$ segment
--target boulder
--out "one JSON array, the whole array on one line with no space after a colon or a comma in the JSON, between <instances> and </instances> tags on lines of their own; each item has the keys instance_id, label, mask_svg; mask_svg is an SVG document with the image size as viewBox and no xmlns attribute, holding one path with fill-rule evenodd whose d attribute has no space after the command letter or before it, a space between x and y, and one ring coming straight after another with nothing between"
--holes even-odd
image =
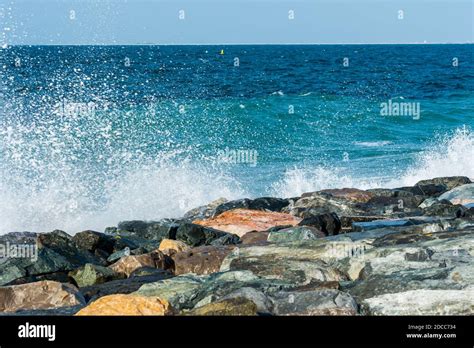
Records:
<instances>
[{"instance_id":1,"label":"boulder","mask_svg":"<svg viewBox=\"0 0 474 348\"><path fill-rule=\"evenodd\" d=\"M253 231L247 233L243 236L241 237L241 241L243 245L245 245L266 244L267 242L268 237L271 232L265 231L261 232Z\"/></svg>"},{"instance_id":2,"label":"boulder","mask_svg":"<svg viewBox=\"0 0 474 348\"><path fill-rule=\"evenodd\" d=\"M462 185L442 194L439 198L440 200L444 199L448 200L453 204L459 204L464 205L474 203L474 183Z\"/></svg>"},{"instance_id":3,"label":"boulder","mask_svg":"<svg viewBox=\"0 0 474 348\"><path fill-rule=\"evenodd\" d=\"M301 198L297 199L294 204L289 206L282 210L283 212L287 212L294 216L301 217L306 214L315 215L325 214L334 212L339 216L343 216L364 215L365 211L356 207L356 202L350 199L340 197L336 197L331 194L323 192L315 192L303 194Z\"/></svg>"},{"instance_id":4,"label":"boulder","mask_svg":"<svg viewBox=\"0 0 474 348\"><path fill-rule=\"evenodd\" d=\"M115 271L109 268L101 266L91 264L87 264L80 268L70 272L69 275L74 280L78 287L82 288L83 287L99 284L112 280L123 278L124 275L116 273Z\"/></svg>"},{"instance_id":5,"label":"boulder","mask_svg":"<svg viewBox=\"0 0 474 348\"><path fill-rule=\"evenodd\" d=\"M258 310L256 304L252 301L246 298L240 297L236 297L234 298L230 298L211 303L205 305L184 313L185 315L198 316L253 316L257 315Z\"/></svg>"},{"instance_id":6,"label":"boulder","mask_svg":"<svg viewBox=\"0 0 474 348\"><path fill-rule=\"evenodd\" d=\"M163 239L175 239L176 233L180 223L178 220L170 219L163 219L159 221L152 221L148 222L139 220L125 221L119 223L116 233L120 234L137 236L145 239L161 241ZM128 232L131 234L124 233L122 232Z\"/></svg>"},{"instance_id":7,"label":"boulder","mask_svg":"<svg viewBox=\"0 0 474 348\"><path fill-rule=\"evenodd\" d=\"M171 267L170 261L164 254L159 251L156 251L151 253L139 255L133 255L124 257L115 263L109 266L109 268L119 274L123 274L128 277L133 271L137 269L145 266L163 269L167 269Z\"/></svg>"},{"instance_id":8,"label":"boulder","mask_svg":"<svg viewBox=\"0 0 474 348\"><path fill-rule=\"evenodd\" d=\"M240 242L239 236L234 235L221 231L215 229L202 226L199 224L189 223L185 223L181 224L177 231L176 235L176 239L182 241L187 244L194 247L204 245L210 245L214 243L219 245L232 244L236 244Z\"/></svg>"},{"instance_id":9,"label":"boulder","mask_svg":"<svg viewBox=\"0 0 474 348\"><path fill-rule=\"evenodd\" d=\"M372 192L366 191L354 188L345 188L341 189L329 189L318 191L320 192L329 194L334 197L338 198L342 198L348 200L360 203L364 203L370 200L374 195ZM302 196L303 197L312 195L307 193Z\"/></svg>"},{"instance_id":10,"label":"boulder","mask_svg":"<svg viewBox=\"0 0 474 348\"><path fill-rule=\"evenodd\" d=\"M188 245L181 241L176 240L164 239L163 239L160 244L158 250L164 253L169 255L175 253L177 253L190 250L191 249Z\"/></svg>"},{"instance_id":11,"label":"boulder","mask_svg":"<svg viewBox=\"0 0 474 348\"><path fill-rule=\"evenodd\" d=\"M214 216L215 214L215 209L219 206L227 202L227 199L223 198L219 198L206 205L195 208L189 211L184 214L183 219L187 220L188 221L193 221L198 219L200 220L210 218Z\"/></svg>"},{"instance_id":12,"label":"boulder","mask_svg":"<svg viewBox=\"0 0 474 348\"><path fill-rule=\"evenodd\" d=\"M156 316L173 315L173 310L167 301L156 297L146 297L128 294L116 294L102 297L98 299L76 313L76 316L120 316L124 315L129 316Z\"/></svg>"},{"instance_id":13,"label":"boulder","mask_svg":"<svg viewBox=\"0 0 474 348\"><path fill-rule=\"evenodd\" d=\"M314 227L319 230L323 232L325 236L332 235L336 235L340 232L341 228L341 222L339 218L336 213L329 213L325 214L317 215L304 214L303 219L299 224L299 226L309 226Z\"/></svg>"},{"instance_id":14,"label":"boulder","mask_svg":"<svg viewBox=\"0 0 474 348\"><path fill-rule=\"evenodd\" d=\"M404 315L470 315L474 314L474 289L473 287L461 290L435 290L425 289L413 290L397 293L392 293L378 296L364 300L362 303L364 313L370 315L393 315L397 316Z\"/></svg>"},{"instance_id":15,"label":"boulder","mask_svg":"<svg viewBox=\"0 0 474 348\"><path fill-rule=\"evenodd\" d=\"M42 281L33 283L12 286L0 287L0 312L14 312L20 310L49 309L81 305L85 305L85 300L76 287L70 284L64 284L52 281Z\"/></svg>"},{"instance_id":16,"label":"boulder","mask_svg":"<svg viewBox=\"0 0 474 348\"><path fill-rule=\"evenodd\" d=\"M326 235L318 229L313 227L301 226L296 226L298 227L293 227L275 231L268 234L268 242L277 243L288 243L307 240L313 239L324 238Z\"/></svg>"},{"instance_id":17,"label":"boulder","mask_svg":"<svg viewBox=\"0 0 474 348\"><path fill-rule=\"evenodd\" d=\"M356 315L358 312L358 306L355 300L349 294L333 289L322 289L318 290L297 292L296 291L275 293L271 298L273 302L273 313L277 315L315 315L319 316L324 315Z\"/></svg>"},{"instance_id":18,"label":"boulder","mask_svg":"<svg viewBox=\"0 0 474 348\"><path fill-rule=\"evenodd\" d=\"M462 176L455 176L451 177L440 177L426 180L422 180L418 182L415 186L436 185L443 185L445 186L447 190L451 190L456 187L471 183L471 181L468 177Z\"/></svg>"},{"instance_id":19,"label":"boulder","mask_svg":"<svg viewBox=\"0 0 474 348\"><path fill-rule=\"evenodd\" d=\"M93 231L89 230L77 233L72 239L78 248L94 252L98 249L102 250L109 254L111 254L114 250L115 241L113 237L105 234Z\"/></svg>"},{"instance_id":20,"label":"boulder","mask_svg":"<svg viewBox=\"0 0 474 348\"><path fill-rule=\"evenodd\" d=\"M235 234L241 237L247 233L253 231L265 231L275 226L288 225L294 226L300 222L300 219L285 213L267 212L257 210L241 209L233 209L225 212L217 216L217 217L205 220L197 220L194 223L230 233Z\"/></svg>"},{"instance_id":21,"label":"boulder","mask_svg":"<svg viewBox=\"0 0 474 348\"><path fill-rule=\"evenodd\" d=\"M259 210L262 211L279 212L290 204L290 202L288 199L284 199L269 197L261 197L254 199L242 199L226 202L221 204L216 207L212 213L211 217L215 217L221 214L230 210L239 209Z\"/></svg>"},{"instance_id":22,"label":"boulder","mask_svg":"<svg viewBox=\"0 0 474 348\"><path fill-rule=\"evenodd\" d=\"M177 275L188 273L201 274L208 274L218 272L223 260L236 246L201 246L185 251L179 252L172 256L174 263L174 273Z\"/></svg>"},{"instance_id":23,"label":"boulder","mask_svg":"<svg viewBox=\"0 0 474 348\"><path fill-rule=\"evenodd\" d=\"M154 273L148 272L148 275L140 275L136 272L144 269L142 268L132 272L129 278L114 280L81 288L80 290L84 297L88 302L106 295L117 294L128 294L137 291L142 285L159 281L164 279L168 279L172 277L172 274L168 271L158 269L154 269Z\"/></svg>"}]
</instances>

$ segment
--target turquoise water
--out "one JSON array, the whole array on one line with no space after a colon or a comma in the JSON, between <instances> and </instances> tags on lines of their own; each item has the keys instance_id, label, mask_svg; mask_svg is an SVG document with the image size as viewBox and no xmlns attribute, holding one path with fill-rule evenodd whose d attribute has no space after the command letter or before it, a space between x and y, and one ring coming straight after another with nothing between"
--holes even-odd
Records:
<instances>
[{"instance_id":1,"label":"turquoise water","mask_svg":"<svg viewBox=\"0 0 474 348\"><path fill-rule=\"evenodd\" d=\"M107 46L57 47L53 46L13 47L2 51L0 57L1 90L0 97L0 232L19 230L43 231L60 228L72 233L86 229L100 229L126 219L154 219L179 216L187 210L220 197L235 198L267 195L289 197L309 191L332 187L367 187L409 185L429 177L449 175L466 175L474 178L473 152L474 64L473 45L336 45L332 46ZM392 107L388 115L381 110L389 104L408 108L399 116Z\"/></svg>"}]
</instances>

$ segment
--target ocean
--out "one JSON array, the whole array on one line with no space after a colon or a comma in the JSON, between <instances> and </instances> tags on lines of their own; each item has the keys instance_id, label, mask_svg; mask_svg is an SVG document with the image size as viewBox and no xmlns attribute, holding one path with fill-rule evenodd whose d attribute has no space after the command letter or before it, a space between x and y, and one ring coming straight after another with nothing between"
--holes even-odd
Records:
<instances>
[{"instance_id":1,"label":"ocean","mask_svg":"<svg viewBox=\"0 0 474 348\"><path fill-rule=\"evenodd\" d=\"M464 175L474 179L474 45L298 45L172 46L14 46L0 50L0 233L15 231L43 232L58 229L73 233L88 229L101 230L124 220L137 219L152 220L168 217L180 217L188 210L221 197L229 199L264 196L291 197L319 189L350 187L365 188L410 186L420 180L440 176Z\"/></svg>"}]
</instances>

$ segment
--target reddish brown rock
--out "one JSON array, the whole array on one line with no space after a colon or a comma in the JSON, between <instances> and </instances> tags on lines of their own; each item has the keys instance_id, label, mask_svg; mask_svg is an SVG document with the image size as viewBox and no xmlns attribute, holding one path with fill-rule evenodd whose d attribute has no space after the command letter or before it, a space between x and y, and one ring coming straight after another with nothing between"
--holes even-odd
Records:
<instances>
[{"instance_id":1,"label":"reddish brown rock","mask_svg":"<svg viewBox=\"0 0 474 348\"><path fill-rule=\"evenodd\" d=\"M242 244L247 245L261 245L268 244L267 240L268 238L269 232L259 232L253 231L245 234L241 239Z\"/></svg>"},{"instance_id":2,"label":"reddish brown rock","mask_svg":"<svg viewBox=\"0 0 474 348\"><path fill-rule=\"evenodd\" d=\"M202 274L209 274L218 272L224 259L236 246L200 246L187 251L180 252L172 256L174 263L174 273L177 275L189 273Z\"/></svg>"},{"instance_id":3,"label":"reddish brown rock","mask_svg":"<svg viewBox=\"0 0 474 348\"><path fill-rule=\"evenodd\" d=\"M165 254L157 250L147 254L125 256L115 263L109 266L112 270L119 274L124 274L128 277L134 271L139 268L144 267L151 267L163 269L167 269L169 267Z\"/></svg>"},{"instance_id":4,"label":"reddish brown rock","mask_svg":"<svg viewBox=\"0 0 474 348\"><path fill-rule=\"evenodd\" d=\"M203 220L197 220L193 223L238 235L240 237L251 231L265 231L276 226L284 226L288 225L295 226L302 220L300 218L284 213L260 211L244 209L233 209L225 212L214 218Z\"/></svg>"},{"instance_id":5,"label":"reddish brown rock","mask_svg":"<svg viewBox=\"0 0 474 348\"><path fill-rule=\"evenodd\" d=\"M146 297L138 295L124 294L107 295L100 298L81 310L75 315L80 316L111 316L126 315L135 316L152 315L157 316L172 315L172 309L167 301L158 297Z\"/></svg>"},{"instance_id":6,"label":"reddish brown rock","mask_svg":"<svg viewBox=\"0 0 474 348\"><path fill-rule=\"evenodd\" d=\"M360 203L365 203L369 201L374 195L373 193L366 191L354 188L345 188L341 189L326 189L319 192L327 193L333 196L333 197L342 198L352 201Z\"/></svg>"},{"instance_id":7,"label":"reddish brown rock","mask_svg":"<svg viewBox=\"0 0 474 348\"><path fill-rule=\"evenodd\" d=\"M192 248L185 243L181 241L168 239L163 239L160 244L158 250L162 252L166 255L172 255L183 251L187 251L191 249Z\"/></svg>"},{"instance_id":8,"label":"reddish brown rock","mask_svg":"<svg viewBox=\"0 0 474 348\"><path fill-rule=\"evenodd\" d=\"M20 310L51 309L64 307L68 307L85 304L85 300L76 287L70 284L65 284L53 281L41 281L20 285L0 287L0 312L14 312Z\"/></svg>"}]
</instances>

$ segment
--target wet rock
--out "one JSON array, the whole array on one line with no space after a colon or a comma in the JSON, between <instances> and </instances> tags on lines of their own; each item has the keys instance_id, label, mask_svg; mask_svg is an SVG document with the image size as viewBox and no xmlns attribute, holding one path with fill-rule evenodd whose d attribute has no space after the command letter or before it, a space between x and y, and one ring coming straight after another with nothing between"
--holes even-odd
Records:
<instances>
[{"instance_id":1,"label":"wet rock","mask_svg":"<svg viewBox=\"0 0 474 348\"><path fill-rule=\"evenodd\" d=\"M126 221L120 222L118 225L118 229L117 233L122 234L123 231L130 232L135 236L150 240L156 240L160 241L163 239L175 239L176 233L179 226L179 221L172 219L165 219L158 221L152 221L150 222L138 220Z\"/></svg>"},{"instance_id":2,"label":"wet rock","mask_svg":"<svg viewBox=\"0 0 474 348\"><path fill-rule=\"evenodd\" d=\"M284 199L269 197L261 197L253 200L249 199L241 199L223 203L216 207L211 217L216 217L221 214L230 210L239 209L258 210L263 211L276 212L280 212L283 208L287 207L290 203L289 199Z\"/></svg>"},{"instance_id":3,"label":"wet rock","mask_svg":"<svg viewBox=\"0 0 474 348\"><path fill-rule=\"evenodd\" d=\"M133 316L152 315L156 316L173 315L173 310L167 301L156 297L146 297L127 294L128 295L118 294L101 297L76 313L77 316L111 316L124 315Z\"/></svg>"},{"instance_id":4,"label":"wet rock","mask_svg":"<svg viewBox=\"0 0 474 348\"><path fill-rule=\"evenodd\" d=\"M364 313L371 315L471 315L474 311L474 287L461 290L438 290L422 289L382 295L367 299L362 302Z\"/></svg>"},{"instance_id":5,"label":"wet rock","mask_svg":"<svg viewBox=\"0 0 474 348\"><path fill-rule=\"evenodd\" d=\"M135 270L142 267L151 267L163 269L165 270L171 267L170 262L164 254L159 251L155 251L148 254L125 256L115 263L109 266L109 268L119 274L123 274L128 277Z\"/></svg>"},{"instance_id":6,"label":"wet rock","mask_svg":"<svg viewBox=\"0 0 474 348\"><path fill-rule=\"evenodd\" d=\"M322 192L314 192L305 194L292 205L282 210L283 212L287 212L297 217L301 217L305 214L316 215L325 214L335 212L338 216L359 215L364 215L365 211L362 209L358 209L355 201L339 197L335 197L330 194Z\"/></svg>"},{"instance_id":7,"label":"wet rock","mask_svg":"<svg viewBox=\"0 0 474 348\"><path fill-rule=\"evenodd\" d=\"M195 247L195 246L208 245L222 237L227 237L219 240L222 243L228 243L232 244L236 243L240 241L238 238L231 236L230 237L228 233L211 228L206 227L199 224L188 223L181 224L177 231L176 235L176 239L182 241L188 245Z\"/></svg>"},{"instance_id":8,"label":"wet rock","mask_svg":"<svg viewBox=\"0 0 474 348\"><path fill-rule=\"evenodd\" d=\"M234 248L234 246L201 246L195 248L177 253L172 256L174 263L174 273L177 275L188 273L201 274L209 274L218 272L223 260Z\"/></svg>"},{"instance_id":9,"label":"wet rock","mask_svg":"<svg viewBox=\"0 0 474 348\"><path fill-rule=\"evenodd\" d=\"M109 281L105 283L84 287L80 289L81 292L87 301L93 300L103 296L114 294L128 294L137 291L142 285L159 281L164 279L168 279L172 277L172 274L168 271L157 269L152 273L147 275L139 275L143 267L131 273L130 278Z\"/></svg>"},{"instance_id":10,"label":"wet rock","mask_svg":"<svg viewBox=\"0 0 474 348\"><path fill-rule=\"evenodd\" d=\"M185 315L198 316L253 316L257 315L258 310L256 304L252 301L246 298L238 297L230 298L207 304L203 306L194 309L190 311L185 313Z\"/></svg>"},{"instance_id":11,"label":"wet rock","mask_svg":"<svg viewBox=\"0 0 474 348\"><path fill-rule=\"evenodd\" d=\"M104 283L104 282L116 279L122 278L125 276L122 274L117 274L116 272L109 268L101 266L89 264L86 264L85 266L75 270L69 273L69 277L73 278L78 287L82 288L83 287Z\"/></svg>"},{"instance_id":12,"label":"wet rock","mask_svg":"<svg viewBox=\"0 0 474 348\"><path fill-rule=\"evenodd\" d=\"M444 200L443 201L432 204L430 206L423 209L423 215L426 216L451 217L458 217L456 218L462 217L466 209L461 205L454 205L448 201Z\"/></svg>"},{"instance_id":13,"label":"wet rock","mask_svg":"<svg viewBox=\"0 0 474 348\"><path fill-rule=\"evenodd\" d=\"M325 233L314 227L300 226L292 227L268 233L268 242L277 243L288 243L307 240L322 238L326 237Z\"/></svg>"},{"instance_id":14,"label":"wet rock","mask_svg":"<svg viewBox=\"0 0 474 348\"><path fill-rule=\"evenodd\" d=\"M181 252L183 251L187 251L191 249L188 245L181 241L167 239L163 239L160 244L159 248L158 249L162 252L168 255Z\"/></svg>"},{"instance_id":15,"label":"wet rock","mask_svg":"<svg viewBox=\"0 0 474 348\"><path fill-rule=\"evenodd\" d=\"M415 195L423 196L436 197L445 192L448 190L447 186L443 184L437 184L428 183L424 184L417 184L414 186L410 188L406 188L406 190L408 190L414 194Z\"/></svg>"},{"instance_id":16,"label":"wet rock","mask_svg":"<svg viewBox=\"0 0 474 348\"><path fill-rule=\"evenodd\" d=\"M77 247L72 237L63 231L57 230L51 232L38 235L38 244L40 248L46 248L61 256L61 257L65 259L75 267L79 267L87 263L100 264L100 260L96 258L93 254L86 250L82 250Z\"/></svg>"},{"instance_id":17,"label":"wet rock","mask_svg":"<svg viewBox=\"0 0 474 348\"><path fill-rule=\"evenodd\" d=\"M93 231L89 230L77 233L72 239L78 248L87 250L94 253L97 249L102 250L109 254L111 254L114 250L115 240L111 236L101 233Z\"/></svg>"},{"instance_id":18,"label":"wet rock","mask_svg":"<svg viewBox=\"0 0 474 348\"><path fill-rule=\"evenodd\" d=\"M415 186L434 185L442 185L446 186L447 190L451 190L456 187L471 183L471 181L468 177L462 176L455 176L451 177L440 177L426 180L422 180L418 182Z\"/></svg>"},{"instance_id":19,"label":"wet rock","mask_svg":"<svg viewBox=\"0 0 474 348\"><path fill-rule=\"evenodd\" d=\"M183 219L187 220L188 221L193 221L198 219L200 220L210 218L214 216L215 214L215 210L218 206L228 202L227 199L223 198L219 198L206 205L195 208L191 210L184 214Z\"/></svg>"},{"instance_id":20,"label":"wet rock","mask_svg":"<svg viewBox=\"0 0 474 348\"><path fill-rule=\"evenodd\" d=\"M444 199L448 200L453 204L459 204L464 205L474 203L474 184L470 184L462 185L442 194L439 198L440 200Z\"/></svg>"},{"instance_id":21,"label":"wet rock","mask_svg":"<svg viewBox=\"0 0 474 348\"><path fill-rule=\"evenodd\" d=\"M344 188L342 189L330 189L322 190L319 192L327 193L334 197L339 198L343 198L352 201L362 203L368 202L374 195L372 192L366 191L354 188ZM304 194L303 197L312 195L310 194Z\"/></svg>"},{"instance_id":22,"label":"wet rock","mask_svg":"<svg viewBox=\"0 0 474 348\"><path fill-rule=\"evenodd\" d=\"M296 225L301 220L288 214L273 212L266 212L257 210L241 209L233 209L225 212L212 219L194 221L197 224L213 228L219 230L238 235L240 237L251 231L265 231L275 226L288 225Z\"/></svg>"},{"instance_id":23,"label":"wet rock","mask_svg":"<svg viewBox=\"0 0 474 348\"><path fill-rule=\"evenodd\" d=\"M349 294L333 289L324 289L320 290L298 292L294 291L290 292L282 292L275 294L270 298L273 300L273 312L277 315L356 315L358 311L358 307L356 302Z\"/></svg>"},{"instance_id":24,"label":"wet rock","mask_svg":"<svg viewBox=\"0 0 474 348\"><path fill-rule=\"evenodd\" d=\"M43 281L32 283L12 286L0 287L0 312L14 312L19 310L48 309L72 306L85 304L85 300L76 287L69 284L64 284L52 281Z\"/></svg>"},{"instance_id":25,"label":"wet rock","mask_svg":"<svg viewBox=\"0 0 474 348\"><path fill-rule=\"evenodd\" d=\"M337 214L333 213L327 213L329 214L314 215L316 216L303 214L303 220L299 224L299 226L307 226L314 227L325 234L325 236L332 235L336 235L340 232L341 228L341 222Z\"/></svg>"}]
</instances>

